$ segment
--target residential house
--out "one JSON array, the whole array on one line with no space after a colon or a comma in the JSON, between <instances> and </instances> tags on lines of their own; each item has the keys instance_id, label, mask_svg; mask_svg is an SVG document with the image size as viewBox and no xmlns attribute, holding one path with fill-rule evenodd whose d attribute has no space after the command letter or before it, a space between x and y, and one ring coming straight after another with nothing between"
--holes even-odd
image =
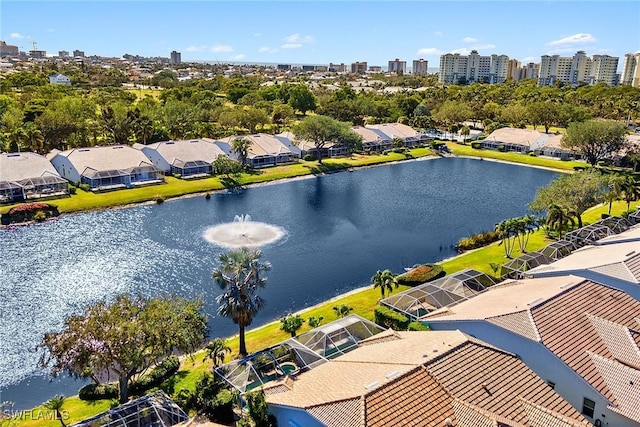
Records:
<instances>
[{"instance_id":1,"label":"residential house","mask_svg":"<svg viewBox=\"0 0 640 427\"><path fill-rule=\"evenodd\" d=\"M327 426L331 427L408 425L437 426L589 426L587 420L583 417L513 354L497 349L458 331L420 332L400 332L389 330L360 341L355 349L302 372L265 385L264 389L270 412L282 426Z\"/></svg>"},{"instance_id":2,"label":"residential house","mask_svg":"<svg viewBox=\"0 0 640 427\"><path fill-rule=\"evenodd\" d=\"M235 139L240 138L245 139L251 142L247 155L247 164L253 168L258 168L293 162L296 155L284 144L277 138L272 135L260 133L258 134L228 137L216 142L216 145L233 158L238 159L237 153L234 153L232 149L232 143Z\"/></svg>"},{"instance_id":3,"label":"residential house","mask_svg":"<svg viewBox=\"0 0 640 427\"><path fill-rule=\"evenodd\" d=\"M544 139L544 137L538 140L542 144L532 149L538 155L556 158L562 160L566 160L579 159L580 157L579 153L563 147L561 144L562 139L564 135L562 134L548 135L548 138Z\"/></svg>"},{"instance_id":4,"label":"residential house","mask_svg":"<svg viewBox=\"0 0 640 427\"><path fill-rule=\"evenodd\" d=\"M577 276L557 276L551 277L506 281L460 303L437 310L422 317L421 321L435 331L459 330L506 351L516 354L522 361L591 422L601 426L627 426L640 424L640 338L638 318L640 302L619 289Z\"/></svg>"},{"instance_id":5,"label":"residential house","mask_svg":"<svg viewBox=\"0 0 640 427\"><path fill-rule=\"evenodd\" d=\"M503 151L511 151L525 153L540 148L547 139L548 135L537 131L525 129L511 128L507 127L498 129L494 131L481 142L481 148L491 149Z\"/></svg>"},{"instance_id":6,"label":"residential house","mask_svg":"<svg viewBox=\"0 0 640 427\"><path fill-rule=\"evenodd\" d=\"M218 156L225 153L221 148L216 145L214 140L202 138L200 139L172 141L164 141L146 145L138 144L134 144L134 148L141 150L154 166L166 174L178 175L182 178L195 178L212 175L212 164Z\"/></svg>"},{"instance_id":7,"label":"residential house","mask_svg":"<svg viewBox=\"0 0 640 427\"><path fill-rule=\"evenodd\" d=\"M128 146L116 145L114 146L99 146L83 148L76 148L64 151L54 150L47 157L61 176L74 183L88 184L93 191L135 187L141 185L160 183L164 181L161 173L157 167L153 165L143 152Z\"/></svg>"},{"instance_id":8,"label":"residential house","mask_svg":"<svg viewBox=\"0 0 640 427\"><path fill-rule=\"evenodd\" d=\"M295 153L296 157L302 158L307 155L317 157L317 150L314 142L306 140L302 140L298 138L291 132L284 132L277 135L275 137L288 147L291 151ZM349 154L346 146L330 142L325 144L321 150L322 158L328 158L345 156Z\"/></svg>"},{"instance_id":9,"label":"residential house","mask_svg":"<svg viewBox=\"0 0 640 427\"><path fill-rule=\"evenodd\" d=\"M45 157L33 152L23 152L19 153L0 153L0 203L24 201L46 197L69 195L68 182L61 177L52 165Z\"/></svg>"},{"instance_id":10,"label":"residential house","mask_svg":"<svg viewBox=\"0 0 640 427\"><path fill-rule=\"evenodd\" d=\"M49 80L50 84L71 85L71 81L70 78L62 74L57 73L50 76L49 75Z\"/></svg>"},{"instance_id":11,"label":"residential house","mask_svg":"<svg viewBox=\"0 0 640 427\"><path fill-rule=\"evenodd\" d=\"M403 141L404 146L409 147L413 147L431 140L432 139L425 134L418 132L410 126L400 123L388 123L382 124L366 125L366 128L373 130L374 132L383 134L392 140L397 138Z\"/></svg>"},{"instance_id":12,"label":"residential house","mask_svg":"<svg viewBox=\"0 0 640 427\"><path fill-rule=\"evenodd\" d=\"M367 127L357 126L353 126L351 129L362 137L363 149L364 153L379 152L390 149L392 146L392 138L383 133Z\"/></svg>"}]
</instances>

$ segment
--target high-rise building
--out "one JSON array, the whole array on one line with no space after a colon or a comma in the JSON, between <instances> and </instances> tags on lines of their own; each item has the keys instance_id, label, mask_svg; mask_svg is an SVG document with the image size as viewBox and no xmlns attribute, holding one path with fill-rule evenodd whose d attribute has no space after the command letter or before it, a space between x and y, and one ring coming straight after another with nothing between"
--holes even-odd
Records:
<instances>
[{"instance_id":1,"label":"high-rise building","mask_svg":"<svg viewBox=\"0 0 640 427\"><path fill-rule=\"evenodd\" d=\"M391 73L395 73L398 75L402 75L406 74L406 61L402 61L397 58L396 59L388 62L388 72Z\"/></svg>"},{"instance_id":2,"label":"high-rise building","mask_svg":"<svg viewBox=\"0 0 640 427\"><path fill-rule=\"evenodd\" d=\"M614 85L616 81L616 71L619 58L606 55L594 55L593 58L589 58L584 51L579 51L572 57L561 57L558 55L542 55L541 60L538 81L539 86L550 86L558 82L568 83L574 86L581 84L594 84L602 82L610 85Z\"/></svg>"},{"instance_id":3,"label":"high-rise building","mask_svg":"<svg viewBox=\"0 0 640 427\"><path fill-rule=\"evenodd\" d=\"M515 59L512 59L508 61L507 78L507 80L512 80L516 81L520 80L521 68L521 62Z\"/></svg>"},{"instance_id":4,"label":"high-rise building","mask_svg":"<svg viewBox=\"0 0 640 427\"><path fill-rule=\"evenodd\" d=\"M180 64L181 62L181 53L174 50L170 54L170 59L169 63L172 64Z\"/></svg>"},{"instance_id":5,"label":"high-rise building","mask_svg":"<svg viewBox=\"0 0 640 427\"><path fill-rule=\"evenodd\" d=\"M382 67L380 66L375 66L371 65L373 66L369 66L368 71L374 73L381 73L382 71Z\"/></svg>"},{"instance_id":6,"label":"high-rise building","mask_svg":"<svg viewBox=\"0 0 640 427\"><path fill-rule=\"evenodd\" d=\"M356 62L351 64L351 73L356 74L365 74L367 70L368 65L366 61L362 62Z\"/></svg>"},{"instance_id":7,"label":"high-rise building","mask_svg":"<svg viewBox=\"0 0 640 427\"><path fill-rule=\"evenodd\" d=\"M499 55L493 54L489 56L481 56L476 50L472 50L469 55L465 56L458 54L445 54L440 57L439 80L442 83L470 83L474 82L499 83L506 81L508 72L509 58L505 55Z\"/></svg>"},{"instance_id":8,"label":"high-rise building","mask_svg":"<svg viewBox=\"0 0 640 427\"><path fill-rule=\"evenodd\" d=\"M640 53L630 53L625 55L625 59L620 84L625 85L630 85L634 87L640 87Z\"/></svg>"},{"instance_id":9,"label":"high-rise building","mask_svg":"<svg viewBox=\"0 0 640 427\"><path fill-rule=\"evenodd\" d=\"M7 45L4 41L0 41L0 57L11 56L9 57L18 56L19 54L19 50L18 46L11 45Z\"/></svg>"},{"instance_id":10,"label":"high-rise building","mask_svg":"<svg viewBox=\"0 0 640 427\"><path fill-rule=\"evenodd\" d=\"M46 51L42 50L38 50L34 49L29 51L29 56L34 59L42 59L46 58Z\"/></svg>"},{"instance_id":11,"label":"high-rise building","mask_svg":"<svg viewBox=\"0 0 640 427\"><path fill-rule=\"evenodd\" d=\"M69 56L69 52L64 50L62 50L58 52L58 56L61 58L65 58Z\"/></svg>"},{"instance_id":12,"label":"high-rise building","mask_svg":"<svg viewBox=\"0 0 640 427\"><path fill-rule=\"evenodd\" d=\"M538 79L539 73L540 64L538 64L530 62L525 66L522 67L520 71L520 76L519 80L530 79Z\"/></svg>"},{"instance_id":13,"label":"high-rise building","mask_svg":"<svg viewBox=\"0 0 640 427\"><path fill-rule=\"evenodd\" d=\"M343 63L338 64L334 63L330 63L328 68L329 72L335 72L342 73L347 72L347 66Z\"/></svg>"},{"instance_id":14,"label":"high-rise building","mask_svg":"<svg viewBox=\"0 0 640 427\"><path fill-rule=\"evenodd\" d=\"M412 69L412 73L417 76L422 75L427 75L428 73L428 61L421 58L417 60L413 60Z\"/></svg>"},{"instance_id":15,"label":"high-rise building","mask_svg":"<svg viewBox=\"0 0 640 427\"><path fill-rule=\"evenodd\" d=\"M76 57L85 57L85 52L80 50L77 50L77 49L73 51L73 56Z\"/></svg>"}]
</instances>

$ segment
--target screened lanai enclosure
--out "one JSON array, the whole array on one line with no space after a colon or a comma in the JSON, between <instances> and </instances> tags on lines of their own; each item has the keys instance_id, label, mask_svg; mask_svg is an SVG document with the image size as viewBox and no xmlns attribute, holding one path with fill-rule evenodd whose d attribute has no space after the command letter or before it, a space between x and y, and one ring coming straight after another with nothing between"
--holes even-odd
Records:
<instances>
[{"instance_id":1,"label":"screened lanai enclosure","mask_svg":"<svg viewBox=\"0 0 640 427\"><path fill-rule=\"evenodd\" d=\"M627 219L622 217L613 216L611 217L604 218L596 222L595 224L607 226L611 231L612 234L618 234L623 232L630 228L634 224Z\"/></svg>"},{"instance_id":2,"label":"screened lanai enclosure","mask_svg":"<svg viewBox=\"0 0 640 427\"><path fill-rule=\"evenodd\" d=\"M628 219L631 223L636 224L640 224L640 206L636 211L629 214Z\"/></svg>"},{"instance_id":3,"label":"screened lanai enclosure","mask_svg":"<svg viewBox=\"0 0 640 427\"><path fill-rule=\"evenodd\" d=\"M158 391L151 394L144 396L72 425L71 427L169 427L185 421L189 419L186 413L162 391Z\"/></svg>"},{"instance_id":4,"label":"screened lanai enclosure","mask_svg":"<svg viewBox=\"0 0 640 427\"><path fill-rule=\"evenodd\" d=\"M193 178L204 177L212 174L212 164L201 160L183 162L182 160L176 159L171 166L171 174L179 174L183 178Z\"/></svg>"},{"instance_id":5,"label":"screened lanai enclosure","mask_svg":"<svg viewBox=\"0 0 640 427\"><path fill-rule=\"evenodd\" d=\"M581 247L587 245L594 244L599 240L614 234L608 226L599 223L595 223L572 231L566 234L564 238L573 243L578 247Z\"/></svg>"},{"instance_id":6,"label":"screened lanai enclosure","mask_svg":"<svg viewBox=\"0 0 640 427\"><path fill-rule=\"evenodd\" d=\"M380 304L403 314L412 320L416 320L434 310L451 305L470 298L482 292L497 282L487 274L471 269L466 269L461 271L412 288L381 300Z\"/></svg>"},{"instance_id":7,"label":"screened lanai enclosure","mask_svg":"<svg viewBox=\"0 0 640 427\"><path fill-rule=\"evenodd\" d=\"M577 247L573 242L563 239L556 241L549 244L539 251L539 252L543 254L549 258L554 261L558 260L572 253Z\"/></svg>"},{"instance_id":8,"label":"screened lanai enclosure","mask_svg":"<svg viewBox=\"0 0 640 427\"><path fill-rule=\"evenodd\" d=\"M68 181L58 176L51 174L43 174L42 176L30 178L18 181L0 181L0 203L5 202L13 202L65 195L69 194Z\"/></svg>"},{"instance_id":9,"label":"screened lanai enclosure","mask_svg":"<svg viewBox=\"0 0 640 427\"><path fill-rule=\"evenodd\" d=\"M510 278L511 279L520 279L524 277L524 272L525 272L540 265L550 264L553 260L549 257L541 252L530 252L532 253L527 253L506 263L501 266L501 278L504 279Z\"/></svg>"},{"instance_id":10,"label":"screened lanai enclosure","mask_svg":"<svg viewBox=\"0 0 640 427\"><path fill-rule=\"evenodd\" d=\"M98 171L92 168L86 168L81 175L81 183L89 185L92 190L105 190L121 188L127 188L138 185L163 182L163 178L161 173L155 166L143 162L138 166L126 169L118 169Z\"/></svg>"},{"instance_id":11,"label":"screened lanai enclosure","mask_svg":"<svg viewBox=\"0 0 640 427\"><path fill-rule=\"evenodd\" d=\"M312 368L357 347L359 341L373 336L385 330L374 323L355 315L351 315L314 329L298 336L289 339L279 344L218 367L214 369L214 373L219 376L241 393L260 387L272 381L289 376L293 377L299 373Z\"/></svg>"}]
</instances>

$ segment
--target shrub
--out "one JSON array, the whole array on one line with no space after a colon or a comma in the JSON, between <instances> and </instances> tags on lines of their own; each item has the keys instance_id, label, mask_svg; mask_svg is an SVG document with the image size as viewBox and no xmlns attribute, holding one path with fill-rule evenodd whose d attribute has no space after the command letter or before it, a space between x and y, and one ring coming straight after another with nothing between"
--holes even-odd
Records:
<instances>
[{"instance_id":1,"label":"shrub","mask_svg":"<svg viewBox=\"0 0 640 427\"><path fill-rule=\"evenodd\" d=\"M155 200L157 204L161 204L164 203L165 199L163 196L157 195L155 198Z\"/></svg>"},{"instance_id":2,"label":"shrub","mask_svg":"<svg viewBox=\"0 0 640 427\"><path fill-rule=\"evenodd\" d=\"M32 218L33 218L34 221L41 222L45 221L47 219L47 215L44 211L40 210L39 210L37 211L36 211Z\"/></svg>"},{"instance_id":3,"label":"shrub","mask_svg":"<svg viewBox=\"0 0 640 427\"><path fill-rule=\"evenodd\" d=\"M59 212L57 206L40 202L32 202L30 203L25 203L17 205L10 209L7 213L2 215L0 221L4 225L8 225L14 223L20 223L34 220L38 221L42 221L48 218L59 216Z\"/></svg>"},{"instance_id":4,"label":"shrub","mask_svg":"<svg viewBox=\"0 0 640 427\"><path fill-rule=\"evenodd\" d=\"M446 274L442 267L436 264L432 265L426 264L414 268L411 270L401 275L396 278L399 285L414 286L442 277Z\"/></svg>"},{"instance_id":5,"label":"shrub","mask_svg":"<svg viewBox=\"0 0 640 427\"><path fill-rule=\"evenodd\" d=\"M315 160L315 156L314 156L311 154L305 154L303 158L303 160L307 161L311 161Z\"/></svg>"},{"instance_id":6,"label":"shrub","mask_svg":"<svg viewBox=\"0 0 640 427\"><path fill-rule=\"evenodd\" d=\"M77 194L77 187L70 185L68 187L69 193L70 195L74 195Z\"/></svg>"},{"instance_id":7,"label":"shrub","mask_svg":"<svg viewBox=\"0 0 640 427\"><path fill-rule=\"evenodd\" d=\"M90 401L108 399L113 399L118 398L119 392L117 384L90 384L85 386L80 389L78 395L81 400Z\"/></svg>"},{"instance_id":8,"label":"shrub","mask_svg":"<svg viewBox=\"0 0 640 427\"><path fill-rule=\"evenodd\" d=\"M576 171L582 171L587 169L587 167L585 166L575 166L572 168Z\"/></svg>"},{"instance_id":9,"label":"shrub","mask_svg":"<svg viewBox=\"0 0 640 427\"><path fill-rule=\"evenodd\" d=\"M500 240L499 234L495 231L484 231L486 232L477 233L472 235L468 237L461 238L456 245L455 248L460 252L477 248L483 247L487 245L496 241Z\"/></svg>"},{"instance_id":10,"label":"shrub","mask_svg":"<svg viewBox=\"0 0 640 427\"><path fill-rule=\"evenodd\" d=\"M423 324L423 323L416 321L409 323L407 330L412 331L428 331L430 330L429 326Z\"/></svg>"},{"instance_id":11,"label":"shrub","mask_svg":"<svg viewBox=\"0 0 640 427\"><path fill-rule=\"evenodd\" d=\"M537 154L534 152L532 151L527 154L532 157L537 157Z\"/></svg>"},{"instance_id":12,"label":"shrub","mask_svg":"<svg viewBox=\"0 0 640 427\"><path fill-rule=\"evenodd\" d=\"M498 151L503 152L507 151L506 150L506 147L503 145L499 145L498 147Z\"/></svg>"},{"instance_id":13,"label":"shrub","mask_svg":"<svg viewBox=\"0 0 640 427\"><path fill-rule=\"evenodd\" d=\"M387 328L391 328L395 330L407 330L409 323L409 319L405 316L393 310L386 307L381 306L377 306L374 310L374 321L379 325Z\"/></svg>"},{"instance_id":14,"label":"shrub","mask_svg":"<svg viewBox=\"0 0 640 427\"><path fill-rule=\"evenodd\" d=\"M471 143L471 147L474 149L481 149L482 147L482 143L480 142L475 141Z\"/></svg>"},{"instance_id":15,"label":"shrub","mask_svg":"<svg viewBox=\"0 0 640 427\"><path fill-rule=\"evenodd\" d=\"M77 187L86 192L88 192L92 189L91 188L89 184L82 183L78 185L79 186Z\"/></svg>"},{"instance_id":16,"label":"shrub","mask_svg":"<svg viewBox=\"0 0 640 427\"><path fill-rule=\"evenodd\" d=\"M179 370L180 364L179 360L177 356L170 356L164 360L147 374L132 382L129 387L129 391L131 394L140 395L150 389L161 385L166 380L175 374Z\"/></svg>"},{"instance_id":17,"label":"shrub","mask_svg":"<svg viewBox=\"0 0 640 427\"><path fill-rule=\"evenodd\" d=\"M181 174L175 173L171 175L174 176L172 177L179 179L182 177Z\"/></svg>"},{"instance_id":18,"label":"shrub","mask_svg":"<svg viewBox=\"0 0 640 427\"><path fill-rule=\"evenodd\" d=\"M208 200L212 199L211 198L211 194L210 193L206 193L205 195L205 199Z\"/></svg>"}]
</instances>

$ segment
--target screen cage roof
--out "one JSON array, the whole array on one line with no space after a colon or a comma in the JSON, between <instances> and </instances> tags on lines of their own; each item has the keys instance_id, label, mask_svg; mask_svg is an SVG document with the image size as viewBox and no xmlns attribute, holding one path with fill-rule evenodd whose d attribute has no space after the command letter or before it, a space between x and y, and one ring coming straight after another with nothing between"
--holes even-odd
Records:
<instances>
[{"instance_id":1,"label":"screen cage roof","mask_svg":"<svg viewBox=\"0 0 640 427\"><path fill-rule=\"evenodd\" d=\"M540 265L548 264L552 262L552 259L546 255L540 252L531 252L514 259L505 264L502 265L501 270L501 277L504 279L508 278L515 279L520 279L524 277L524 272Z\"/></svg>"},{"instance_id":2,"label":"screen cage roof","mask_svg":"<svg viewBox=\"0 0 640 427\"><path fill-rule=\"evenodd\" d=\"M313 368L333 357L343 354L356 347L358 342L384 331L385 329L374 323L355 315L350 315L314 329L298 336L289 339L279 344L218 367L214 369L214 373L222 378L240 392L244 393L272 381Z\"/></svg>"},{"instance_id":3,"label":"screen cage roof","mask_svg":"<svg viewBox=\"0 0 640 427\"><path fill-rule=\"evenodd\" d=\"M211 166L211 163L203 160L186 161L186 162L179 159L175 159L172 165L179 168L185 169Z\"/></svg>"},{"instance_id":4,"label":"screen cage roof","mask_svg":"<svg viewBox=\"0 0 640 427\"><path fill-rule=\"evenodd\" d=\"M594 223L598 225L603 225L609 228L613 234L618 234L629 229L633 225L628 219L615 216L604 218Z\"/></svg>"},{"instance_id":5,"label":"screen cage roof","mask_svg":"<svg viewBox=\"0 0 640 427\"><path fill-rule=\"evenodd\" d=\"M576 245L573 242L563 239L556 241L549 244L539 251L539 252L543 254L552 260L557 260L562 258L568 255L576 249L577 249Z\"/></svg>"},{"instance_id":6,"label":"screen cage roof","mask_svg":"<svg viewBox=\"0 0 640 427\"><path fill-rule=\"evenodd\" d=\"M496 283L494 279L485 273L471 269L466 269L458 272L412 288L381 300L380 304L386 306L407 316L411 319L415 320L435 310L470 298L485 290Z\"/></svg>"},{"instance_id":7,"label":"screen cage roof","mask_svg":"<svg viewBox=\"0 0 640 427\"><path fill-rule=\"evenodd\" d=\"M614 234L610 228L606 225L596 223L571 231L565 235L565 239L572 242L578 246L583 246L589 244L593 244L599 240Z\"/></svg>"},{"instance_id":8,"label":"screen cage roof","mask_svg":"<svg viewBox=\"0 0 640 427\"><path fill-rule=\"evenodd\" d=\"M640 223L640 207L638 207L638 208L635 212L631 213L628 217L628 219L631 223L636 224Z\"/></svg>"},{"instance_id":9,"label":"screen cage roof","mask_svg":"<svg viewBox=\"0 0 640 427\"><path fill-rule=\"evenodd\" d=\"M72 425L72 427L169 427L190 419L181 408L162 391L158 391L114 408L93 417Z\"/></svg>"}]
</instances>

